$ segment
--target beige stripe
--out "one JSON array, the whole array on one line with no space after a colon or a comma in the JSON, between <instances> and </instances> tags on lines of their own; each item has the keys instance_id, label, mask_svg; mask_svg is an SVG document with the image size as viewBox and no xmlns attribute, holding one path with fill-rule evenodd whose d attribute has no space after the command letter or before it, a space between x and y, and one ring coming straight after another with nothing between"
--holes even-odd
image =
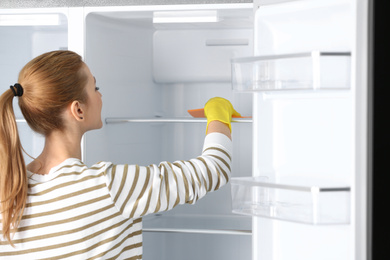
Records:
<instances>
[{"instance_id":1,"label":"beige stripe","mask_svg":"<svg viewBox=\"0 0 390 260\"><path fill-rule=\"evenodd\" d=\"M204 153L205 151L212 150L216 150L221 152L225 154L229 159L230 161L231 159L231 158L229 154L224 150L220 148L216 147L210 147L206 148L203 152Z\"/></svg>"},{"instance_id":2,"label":"beige stripe","mask_svg":"<svg viewBox=\"0 0 390 260\"><path fill-rule=\"evenodd\" d=\"M65 165L56 170L55 172L57 172L63 169L67 168L71 168L75 166L81 167L86 166L85 164L81 162L81 164L76 163L71 165Z\"/></svg>"},{"instance_id":3,"label":"beige stripe","mask_svg":"<svg viewBox=\"0 0 390 260\"><path fill-rule=\"evenodd\" d=\"M113 184L116 176L116 165L113 165L111 173L111 181L108 187L109 191L111 191L112 187Z\"/></svg>"},{"instance_id":4,"label":"beige stripe","mask_svg":"<svg viewBox=\"0 0 390 260\"><path fill-rule=\"evenodd\" d=\"M230 166L224 159L218 156L214 155L207 155L213 157L221 161L229 170L230 171L231 171Z\"/></svg>"},{"instance_id":5,"label":"beige stripe","mask_svg":"<svg viewBox=\"0 0 390 260\"><path fill-rule=\"evenodd\" d=\"M105 165L104 165L100 167L98 167L84 168L83 170L79 171L75 171L67 173L62 173L57 176L50 181L57 179L61 177L64 177L74 175L79 175L83 173L87 170L98 170L102 169ZM45 182L38 182L40 183L28 184L28 187L31 188L47 183ZM60 169L66 168L71 168L76 166L79 167L87 167L84 165L67 165L65 166L64 166ZM56 172L60 170L59 168Z\"/></svg>"},{"instance_id":6,"label":"beige stripe","mask_svg":"<svg viewBox=\"0 0 390 260\"><path fill-rule=\"evenodd\" d=\"M177 194L176 199L176 200L173 206L173 208L177 206L180 202L179 190L181 189L179 187L180 183L178 181L176 174L176 173L173 168L173 165L172 164L168 162L169 167L172 169L172 173L175 180L176 185L177 189L176 196Z\"/></svg>"},{"instance_id":7,"label":"beige stripe","mask_svg":"<svg viewBox=\"0 0 390 260\"><path fill-rule=\"evenodd\" d=\"M139 166L137 165L135 165L136 169L134 174L134 178L132 182L132 187L131 187L129 192L126 191L124 192L127 192L127 196L123 203L122 204L121 209L120 207L120 212L123 214L124 209L133 193L134 193L135 188L137 185L138 180L139 176ZM133 175L133 173L130 174ZM127 176L127 173L126 174Z\"/></svg>"},{"instance_id":8,"label":"beige stripe","mask_svg":"<svg viewBox=\"0 0 390 260\"><path fill-rule=\"evenodd\" d=\"M41 191L37 193L31 194L33 193L28 194L28 196L39 196L52 192L52 191L57 189L62 188L76 184L82 182L97 178L103 176L103 172L99 173L101 174L95 175L89 175L85 177L78 180L70 181L71 182L62 183L58 185L52 187L48 189Z\"/></svg>"},{"instance_id":9,"label":"beige stripe","mask_svg":"<svg viewBox=\"0 0 390 260\"><path fill-rule=\"evenodd\" d=\"M108 250L88 259L96 259L101 257L101 255L103 256L109 252L112 251L120 246L125 242L132 238L132 237L142 235L142 230L137 230L135 231L134 231L130 234L126 236L118 243L114 246L112 247ZM81 250L84 251L79 253L84 253L88 251L104 244L109 243L113 241L119 237L121 235L135 223L137 223L140 221L135 222L135 221L128 226L122 232L115 236L101 241L95 245L90 247L86 250L87 249ZM142 247L142 242L134 244L132 244L122 249L121 252L129 250L136 248Z\"/></svg>"},{"instance_id":10,"label":"beige stripe","mask_svg":"<svg viewBox=\"0 0 390 260\"><path fill-rule=\"evenodd\" d=\"M212 190L213 183L212 176L212 175L207 164L203 158L201 157L196 158L201 161L204 165L206 169L208 178L209 180L209 187L208 185L207 190L208 192Z\"/></svg>"},{"instance_id":11,"label":"beige stripe","mask_svg":"<svg viewBox=\"0 0 390 260\"><path fill-rule=\"evenodd\" d=\"M117 259L119 255L126 251L129 251L135 248L143 247L142 246L142 242L139 243L131 245L128 246L123 248L120 253L113 257L106 260L113 260ZM142 259L142 255L138 255L134 256L131 257L125 259L127 260L133 260Z\"/></svg>"},{"instance_id":12,"label":"beige stripe","mask_svg":"<svg viewBox=\"0 0 390 260\"><path fill-rule=\"evenodd\" d=\"M165 165L166 164L161 164L160 172L162 167L164 170L164 174L163 174L165 182L165 190L167 206L165 210L165 211L169 209L170 200L169 187L169 174L168 170Z\"/></svg>"},{"instance_id":13,"label":"beige stripe","mask_svg":"<svg viewBox=\"0 0 390 260\"><path fill-rule=\"evenodd\" d=\"M71 193L54 198L49 200L31 203L26 204L26 208L47 204L54 202L55 202L73 197L77 196L93 191L98 190L102 188L105 188L106 186L105 184L101 184L99 185L85 189L72 193Z\"/></svg>"},{"instance_id":14,"label":"beige stripe","mask_svg":"<svg viewBox=\"0 0 390 260\"><path fill-rule=\"evenodd\" d=\"M190 174L192 186L193 193L195 194L195 181L192 174ZM192 200L188 201L185 202L188 203L192 204L194 201L195 200L197 199L197 196L194 196L194 198Z\"/></svg>"},{"instance_id":15,"label":"beige stripe","mask_svg":"<svg viewBox=\"0 0 390 260\"><path fill-rule=\"evenodd\" d=\"M86 201L72 205L59 209L51 211L44 212L30 215L23 215L22 219L29 219L37 217L47 216L63 212L81 207L90 204L110 198L110 196L111 195L107 194L106 195L99 197Z\"/></svg>"},{"instance_id":16,"label":"beige stripe","mask_svg":"<svg viewBox=\"0 0 390 260\"><path fill-rule=\"evenodd\" d=\"M187 162L193 167L193 171L195 176L197 179L198 184L199 188L201 186L201 182L200 177L199 178L196 168L196 166L190 161ZM202 177L203 179L203 176Z\"/></svg>"},{"instance_id":17,"label":"beige stripe","mask_svg":"<svg viewBox=\"0 0 390 260\"><path fill-rule=\"evenodd\" d=\"M92 227L110 219L114 218L119 215L120 215L119 212L118 212L114 214L98 220L87 225L74 229L70 229L66 231L59 232L42 235L33 237L25 238L23 239L13 240L14 243L23 243L35 241L44 239L53 238L74 233L79 232ZM71 225L70 221L67 224ZM2 240L0 243L3 242ZM91 214L88 215L91 216Z\"/></svg>"},{"instance_id":18,"label":"beige stripe","mask_svg":"<svg viewBox=\"0 0 390 260\"><path fill-rule=\"evenodd\" d=\"M198 197L195 192L196 186L196 182L193 176L191 169L188 166L188 169L190 173L192 190L194 194L194 198L190 201L186 202L191 204L194 203L194 201L196 201ZM193 164L189 162L192 167L194 168L194 165ZM199 180L198 182L199 186L200 186ZM193 172L195 173L195 168ZM183 163L185 163L184 161Z\"/></svg>"},{"instance_id":19,"label":"beige stripe","mask_svg":"<svg viewBox=\"0 0 390 260\"><path fill-rule=\"evenodd\" d=\"M158 198L155 211L153 212L155 213L160 211L161 205L161 187L163 176L161 174L158 176L160 179L160 184Z\"/></svg>"},{"instance_id":20,"label":"beige stripe","mask_svg":"<svg viewBox=\"0 0 390 260\"><path fill-rule=\"evenodd\" d=\"M115 204L116 204L118 199L122 192L124 186L126 182L127 176L128 165L126 164L124 165L122 166L124 166L123 173L121 179L121 181L120 186L118 190L115 198L114 199Z\"/></svg>"},{"instance_id":21,"label":"beige stripe","mask_svg":"<svg viewBox=\"0 0 390 260\"><path fill-rule=\"evenodd\" d=\"M196 190L196 186L198 186L200 188L202 185L200 180L200 176L199 178L198 173L194 164L190 161L188 161L193 168L193 173L194 171L193 176L194 174L197 179L197 181L198 185L195 184L195 187L193 184L194 188L194 192ZM194 198L194 199L196 202L199 198L198 192ZM204 181L204 182L206 186L206 183L203 177L203 175L201 176Z\"/></svg>"},{"instance_id":22,"label":"beige stripe","mask_svg":"<svg viewBox=\"0 0 390 260\"><path fill-rule=\"evenodd\" d=\"M140 201L144 195L146 189L149 183L150 176L147 171L146 179L145 179L143 188L142 189L137 199L134 204L133 209L130 215L130 218L133 218L136 210ZM137 173L139 176L139 168L137 164Z\"/></svg>"},{"instance_id":23,"label":"beige stripe","mask_svg":"<svg viewBox=\"0 0 390 260\"><path fill-rule=\"evenodd\" d=\"M58 225L70 222L75 221L103 212L112 208L116 206L113 204L111 204L107 206L96 210L91 212L86 213L81 215L66 219L57 221L48 222L40 224L29 226L23 227L19 227L17 231L18 232L27 231L25 230L30 230L47 227Z\"/></svg>"},{"instance_id":24,"label":"beige stripe","mask_svg":"<svg viewBox=\"0 0 390 260\"><path fill-rule=\"evenodd\" d=\"M148 195L147 202L145 206L144 210L141 215L142 216L144 216L147 212L150 206L151 196L152 198L153 184L153 178L152 178L151 182L151 187L149 189ZM146 167L148 179L148 183L149 181L150 177L151 179L151 174L150 167Z\"/></svg>"},{"instance_id":25,"label":"beige stripe","mask_svg":"<svg viewBox=\"0 0 390 260\"><path fill-rule=\"evenodd\" d=\"M128 193L126 198L121 207L120 212L123 214L124 209L128 202L130 198L133 194L138 182L139 176L139 166L137 165L135 165L136 169L134 174L134 178L132 184L132 186L129 192Z\"/></svg>"},{"instance_id":26,"label":"beige stripe","mask_svg":"<svg viewBox=\"0 0 390 260\"><path fill-rule=\"evenodd\" d=\"M182 175L183 180L185 189L185 202L187 202L189 198L189 186L187 178L183 169L183 166L178 162L174 163L174 165L175 165L179 168L180 168ZM182 161L180 162L184 164L184 162Z\"/></svg>"},{"instance_id":27,"label":"beige stripe","mask_svg":"<svg viewBox=\"0 0 390 260\"><path fill-rule=\"evenodd\" d=\"M98 231L88 236L72 241L64 243L54 245L50 246L43 246L43 247L26 250L16 252L0 253L0 257L2 255L6 256L9 255L18 255L37 252L49 250L75 245L80 243L84 243L87 240L91 239L100 235L112 229L119 227L123 224L126 223L127 219L126 219L114 225ZM54 258L56 259L60 259L81 254L89 251L99 246L113 241L120 236L136 222L134 221L119 233L113 237L103 240L96 244L82 250L71 252L67 254L56 256ZM133 236L138 234L138 233L142 234L142 231L135 231ZM53 259L53 256L49 258L44 258L40 260L46 260Z\"/></svg>"},{"instance_id":28,"label":"beige stripe","mask_svg":"<svg viewBox=\"0 0 390 260\"><path fill-rule=\"evenodd\" d=\"M221 169L219 164L217 162L216 165L211 164L214 166L214 167L216 171L217 175L217 182L213 190L218 190L220 186L221 179L221 175L220 170ZM209 170L210 168L206 165L207 169L208 169L208 173L210 172ZM206 164L206 161L203 160L204 163ZM211 186L210 188L212 188Z\"/></svg>"},{"instance_id":29,"label":"beige stripe","mask_svg":"<svg viewBox=\"0 0 390 260\"><path fill-rule=\"evenodd\" d=\"M218 167L224 176L226 181L229 181L229 176L223 168L219 165L218 166Z\"/></svg>"},{"instance_id":30,"label":"beige stripe","mask_svg":"<svg viewBox=\"0 0 390 260\"><path fill-rule=\"evenodd\" d=\"M120 241L120 242L116 244L108 250L97 255L91 258L88 258L88 260L90 260L100 258L110 252L121 246L124 242L126 242L129 237L132 237L138 235L142 235L142 230L138 230L130 234L132 236L127 236ZM117 259L117 257L125 251L132 250L132 249L142 247L142 242L140 242L138 243L129 245L123 248L122 249L118 254L111 258L109 259ZM134 219L133 223L139 223L140 218L135 220Z\"/></svg>"},{"instance_id":31,"label":"beige stripe","mask_svg":"<svg viewBox=\"0 0 390 260\"><path fill-rule=\"evenodd\" d=\"M67 168L71 168L75 166L82 167L87 167L86 169L93 170L99 170L106 166L104 165L96 167L92 167L88 168L85 164L81 164L83 165L66 165L61 168L57 170L56 171L56 172L62 169ZM82 170L82 171L71 172L67 173L62 173L55 178L57 178L63 176L67 176L72 175L74 174L79 175L86 170Z\"/></svg>"},{"instance_id":32,"label":"beige stripe","mask_svg":"<svg viewBox=\"0 0 390 260\"><path fill-rule=\"evenodd\" d=\"M225 170L223 169L219 163L216 163L216 171L218 175L217 183L215 188L214 189L214 190L218 190L220 187L221 175L221 171L224 176L225 180L228 181L229 179L229 177ZM230 168L223 159L217 156L211 155L213 157L217 158L221 161L225 163L225 164L229 169L230 171Z\"/></svg>"}]
</instances>

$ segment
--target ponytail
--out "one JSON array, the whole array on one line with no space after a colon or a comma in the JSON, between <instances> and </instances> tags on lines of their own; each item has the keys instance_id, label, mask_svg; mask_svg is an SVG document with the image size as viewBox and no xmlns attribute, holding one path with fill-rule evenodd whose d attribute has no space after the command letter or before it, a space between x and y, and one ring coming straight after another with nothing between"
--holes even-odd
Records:
<instances>
[{"instance_id":1,"label":"ponytail","mask_svg":"<svg viewBox=\"0 0 390 260\"><path fill-rule=\"evenodd\" d=\"M36 57L26 64L19 73L18 82L0 96L0 207L3 236L12 246L11 233L15 232L22 218L23 212L26 205L28 184L26 165L24 160L13 107L13 97L18 95L20 109L27 123L32 130L45 136L49 135L53 130L60 130L64 128L63 112L72 101L77 100L84 103L88 100L85 88L87 81L87 76L83 69L84 63L80 55L74 52L58 50L42 54Z\"/></svg>"},{"instance_id":2,"label":"ponytail","mask_svg":"<svg viewBox=\"0 0 390 260\"><path fill-rule=\"evenodd\" d=\"M26 203L28 186L26 168L24 159L15 116L13 108L13 101L15 90L12 88L4 92L0 97L0 206L2 229L2 235L12 246L11 235L18 226L21 220Z\"/></svg>"}]
</instances>

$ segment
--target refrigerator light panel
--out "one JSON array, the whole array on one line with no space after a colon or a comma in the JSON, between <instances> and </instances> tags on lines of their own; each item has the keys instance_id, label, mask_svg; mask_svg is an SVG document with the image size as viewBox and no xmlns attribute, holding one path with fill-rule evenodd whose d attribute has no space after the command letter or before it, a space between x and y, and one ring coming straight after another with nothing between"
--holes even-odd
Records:
<instances>
[{"instance_id":1,"label":"refrigerator light panel","mask_svg":"<svg viewBox=\"0 0 390 260\"><path fill-rule=\"evenodd\" d=\"M48 26L59 25L60 23L59 15L57 14L38 14L40 15L34 14L3 14L1 15L0 16L0 26Z\"/></svg>"},{"instance_id":2,"label":"refrigerator light panel","mask_svg":"<svg viewBox=\"0 0 390 260\"><path fill-rule=\"evenodd\" d=\"M159 12L154 12L153 15L153 23L198 23L217 22L219 21L217 13L217 11L179 11L181 12L175 11L163 11Z\"/></svg>"}]
</instances>

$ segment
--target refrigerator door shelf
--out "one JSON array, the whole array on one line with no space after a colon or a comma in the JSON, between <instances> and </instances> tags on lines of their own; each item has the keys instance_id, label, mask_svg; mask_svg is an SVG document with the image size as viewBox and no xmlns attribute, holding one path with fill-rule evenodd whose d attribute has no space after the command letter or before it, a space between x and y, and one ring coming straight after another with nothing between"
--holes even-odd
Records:
<instances>
[{"instance_id":1,"label":"refrigerator door shelf","mask_svg":"<svg viewBox=\"0 0 390 260\"><path fill-rule=\"evenodd\" d=\"M168 118L159 117L153 118L140 118L130 117L128 118L106 118L105 120L106 124L130 123L207 123L207 119L205 118L182 117ZM252 123L252 118L235 118L231 121L234 123Z\"/></svg>"},{"instance_id":2,"label":"refrigerator door shelf","mask_svg":"<svg viewBox=\"0 0 390 260\"><path fill-rule=\"evenodd\" d=\"M298 180L300 179L271 182L265 177L242 177L240 178L232 178L231 182L232 204L233 213L245 215L256 216L302 223L315 225L346 224L350 224L350 187L342 185L330 183L310 183L310 180Z\"/></svg>"},{"instance_id":3,"label":"refrigerator door shelf","mask_svg":"<svg viewBox=\"0 0 390 260\"><path fill-rule=\"evenodd\" d=\"M237 58L231 60L232 76L232 86L235 91L244 92L271 91L278 91L307 90L311 91L318 90L341 90L350 89L351 56L349 52L327 52L312 51L312 52L287 54L267 56L261 56Z\"/></svg>"}]
</instances>

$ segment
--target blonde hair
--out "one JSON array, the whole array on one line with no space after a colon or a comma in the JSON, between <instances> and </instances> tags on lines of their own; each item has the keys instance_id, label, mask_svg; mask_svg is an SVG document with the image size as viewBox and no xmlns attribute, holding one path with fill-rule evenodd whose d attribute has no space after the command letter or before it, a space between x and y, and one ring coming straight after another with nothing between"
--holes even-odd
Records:
<instances>
[{"instance_id":1,"label":"blonde hair","mask_svg":"<svg viewBox=\"0 0 390 260\"><path fill-rule=\"evenodd\" d=\"M82 69L84 64L80 55L70 51L53 51L41 55L28 62L19 73L18 83L23 87L23 95L19 97L19 105L25 119L30 127L35 131L46 136L54 130L63 130L63 122L62 113L71 102L77 100L82 103L86 102L85 86L88 78ZM13 109L13 104L14 93L12 89L7 89L0 97L0 206L2 218L2 236L12 244L11 233L15 231L21 221L24 209L26 205L28 185L26 167L22 151L23 149L19 137L15 115Z\"/></svg>"}]
</instances>

